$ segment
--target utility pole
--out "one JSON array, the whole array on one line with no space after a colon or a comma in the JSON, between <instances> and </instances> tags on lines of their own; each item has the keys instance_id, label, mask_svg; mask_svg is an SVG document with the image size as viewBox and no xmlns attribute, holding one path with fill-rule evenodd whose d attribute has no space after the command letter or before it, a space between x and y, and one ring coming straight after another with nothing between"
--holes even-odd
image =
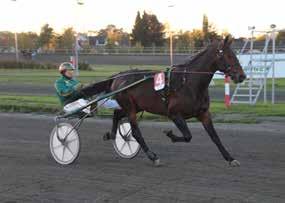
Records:
<instances>
[{"instance_id":1,"label":"utility pole","mask_svg":"<svg viewBox=\"0 0 285 203\"><path fill-rule=\"evenodd\" d=\"M16 29L14 34L15 42L15 50L16 62L19 62L18 45L18 41ZM16 2L16 0L12 0L10 1Z\"/></svg>"},{"instance_id":2,"label":"utility pole","mask_svg":"<svg viewBox=\"0 0 285 203\"><path fill-rule=\"evenodd\" d=\"M78 54L79 46L78 42L79 38L79 31L76 31L75 42L75 47L74 45L75 53L75 75L78 76L79 76L79 67L78 63L79 59L79 52ZM82 0L77 0L77 5L82 6L84 5L84 1Z\"/></svg>"},{"instance_id":3,"label":"utility pole","mask_svg":"<svg viewBox=\"0 0 285 203\"><path fill-rule=\"evenodd\" d=\"M273 24L269 27L272 29L272 104L276 103L275 102L275 52L276 46L275 48L276 44L276 26L277 25Z\"/></svg>"},{"instance_id":4,"label":"utility pole","mask_svg":"<svg viewBox=\"0 0 285 203\"><path fill-rule=\"evenodd\" d=\"M248 27L249 30L251 30L250 48L250 62L249 66L250 68L250 72L249 89L249 102L251 106L253 103L252 98L253 100L252 95L253 97L252 93L253 73L253 62L252 64L253 56L253 52L254 36L255 26L251 26L253 27Z\"/></svg>"},{"instance_id":5,"label":"utility pole","mask_svg":"<svg viewBox=\"0 0 285 203\"><path fill-rule=\"evenodd\" d=\"M169 22L169 35L170 51L170 64L172 67L173 63L173 34L171 30L170 19ZM170 3L172 2L168 2L169 14L171 14L171 8L172 8L176 5L172 4Z\"/></svg>"}]
</instances>

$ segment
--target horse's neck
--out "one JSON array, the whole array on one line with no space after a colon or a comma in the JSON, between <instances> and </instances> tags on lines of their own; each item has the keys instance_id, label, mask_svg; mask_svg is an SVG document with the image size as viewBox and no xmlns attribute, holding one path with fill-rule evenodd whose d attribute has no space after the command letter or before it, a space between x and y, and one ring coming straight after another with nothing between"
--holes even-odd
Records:
<instances>
[{"instance_id":1,"label":"horse's neck","mask_svg":"<svg viewBox=\"0 0 285 203\"><path fill-rule=\"evenodd\" d=\"M198 74L198 80L197 78L198 83L197 84L199 87L207 89L208 88L211 81L214 75L215 71L214 71L210 69L206 70L208 69L205 70L200 72L203 72L200 74Z\"/></svg>"},{"instance_id":2,"label":"horse's neck","mask_svg":"<svg viewBox=\"0 0 285 203\"><path fill-rule=\"evenodd\" d=\"M213 46L215 47L210 47L194 57L187 63L176 66L176 70L178 71L182 71L189 72L189 74L185 73L185 74L182 81L186 81L187 86L195 90L195 89L200 91L196 91L197 93L202 92L208 89L210 83L213 77L215 72L217 71L217 67L215 61L215 52L214 52L216 49L214 44ZM178 84L181 81L177 81Z\"/></svg>"},{"instance_id":3,"label":"horse's neck","mask_svg":"<svg viewBox=\"0 0 285 203\"><path fill-rule=\"evenodd\" d=\"M189 79L189 84L195 88L199 88L200 90L204 90L208 88L211 81L217 69L215 65L213 60L210 61L206 60L202 63L196 66L198 67L192 70L189 70L190 72L193 71L193 74L190 74ZM191 82L191 80L195 80L197 82Z\"/></svg>"}]
</instances>

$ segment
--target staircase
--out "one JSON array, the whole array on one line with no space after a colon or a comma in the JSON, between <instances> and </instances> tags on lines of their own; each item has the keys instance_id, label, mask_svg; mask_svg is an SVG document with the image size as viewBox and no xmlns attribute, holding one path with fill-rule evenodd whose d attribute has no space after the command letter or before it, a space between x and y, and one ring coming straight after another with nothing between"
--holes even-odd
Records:
<instances>
[{"instance_id":1,"label":"staircase","mask_svg":"<svg viewBox=\"0 0 285 203\"><path fill-rule=\"evenodd\" d=\"M260 95L263 89L265 89L264 92L266 92L266 82L268 74L272 66L270 65L257 66L255 65L250 65L248 66L244 66L244 71L246 74L248 78L242 83L238 84L231 98L231 103L237 103L254 104L257 102Z\"/></svg>"},{"instance_id":2,"label":"staircase","mask_svg":"<svg viewBox=\"0 0 285 203\"><path fill-rule=\"evenodd\" d=\"M240 52L241 55L250 41L250 59L247 65L242 67L248 78L242 83L238 84L231 98L231 103L256 104L261 93L264 88L264 100L266 103L266 87L267 77L269 72L272 68L274 64L273 65L273 60L268 58L268 47L269 43L273 36L267 33L265 41L265 45L261 53L254 54L253 45L254 39L253 34L251 39L246 41L243 47Z\"/></svg>"}]
</instances>

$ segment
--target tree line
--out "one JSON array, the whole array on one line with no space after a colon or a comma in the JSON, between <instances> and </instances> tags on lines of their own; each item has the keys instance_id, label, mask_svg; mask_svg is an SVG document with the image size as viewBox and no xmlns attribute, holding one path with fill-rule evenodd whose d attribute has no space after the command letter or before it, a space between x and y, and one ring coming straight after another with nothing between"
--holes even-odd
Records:
<instances>
[{"instance_id":1,"label":"tree line","mask_svg":"<svg viewBox=\"0 0 285 203\"><path fill-rule=\"evenodd\" d=\"M125 46L129 47L129 46L141 48L148 47L169 47L169 31L163 23L161 23L155 14L151 14L144 11L143 13L137 12L133 28L131 33L125 32L122 28L118 28L114 25L109 25L102 29L93 33L93 38L89 36L89 43L87 42L83 45L89 48L97 45L98 41L104 41L100 45L110 49ZM42 26L39 34L32 32L28 32L18 33L18 44L20 49L71 49L74 47L75 39L75 30L71 27L64 29L63 33L56 33L52 27L48 24ZM190 31L179 31L173 34L173 46L177 51L182 50L201 47L206 45L213 39L221 38L229 33L225 32L221 34L218 33L214 25L209 21L208 17L204 14L200 29L194 29ZM0 32L0 47L14 47L14 33L6 31L8 32ZM285 33L279 33L277 39L277 44L285 43ZM259 40L263 40L262 36L256 39Z\"/></svg>"},{"instance_id":2,"label":"tree line","mask_svg":"<svg viewBox=\"0 0 285 203\"><path fill-rule=\"evenodd\" d=\"M17 33L18 43L19 50L20 49L36 49L41 48L46 49L57 48L61 48L72 49L75 40L74 35L75 37L75 32L72 27L68 28L66 28L62 34L55 33L53 28L48 25L50 24L44 24L46 25L42 26L40 34L34 33L36 32L27 32ZM15 39L14 33L7 31L3 31L5 32L0 32L0 46L5 47L14 47Z\"/></svg>"}]
</instances>

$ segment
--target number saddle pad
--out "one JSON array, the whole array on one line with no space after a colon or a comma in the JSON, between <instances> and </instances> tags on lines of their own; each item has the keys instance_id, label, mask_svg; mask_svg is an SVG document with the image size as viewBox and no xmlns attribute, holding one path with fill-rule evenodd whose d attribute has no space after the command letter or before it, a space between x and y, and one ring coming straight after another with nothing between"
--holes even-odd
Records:
<instances>
[{"instance_id":1,"label":"number saddle pad","mask_svg":"<svg viewBox=\"0 0 285 203\"><path fill-rule=\"evenodd\" d=\"M156 73L154 77L154 89L157 91L164 89L165 85L165 76L164 72L159 72L161 73Z\"/></svg>"}]
</instances>

